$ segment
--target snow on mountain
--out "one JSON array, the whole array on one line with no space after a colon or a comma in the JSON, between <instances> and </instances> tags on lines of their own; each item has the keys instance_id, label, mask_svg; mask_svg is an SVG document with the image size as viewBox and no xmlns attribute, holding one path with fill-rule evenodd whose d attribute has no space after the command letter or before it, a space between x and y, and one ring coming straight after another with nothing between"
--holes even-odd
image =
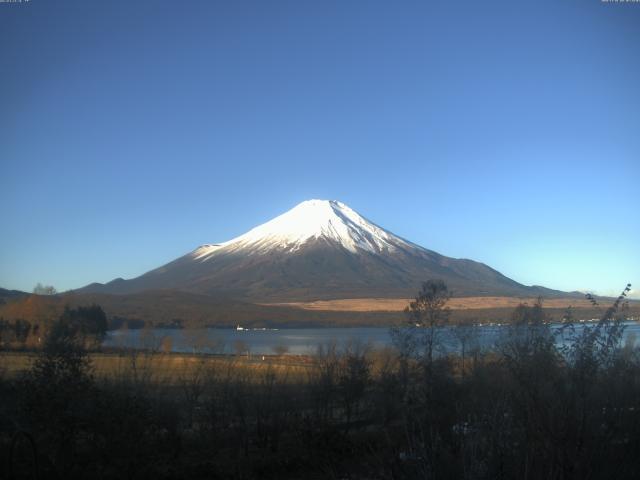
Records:
<instances>
[{"instance_id":1,"label":"snow on mountain","mask_svg":"<svg viewBox=\"0 0 640 480\"><path fill-rule=\"evenodd\" d=\"M247 249L260 254L273 249L292 252L299 250L304 244L311 240L325 239L336 243L352 253L362 250L372 253L393 252L399 247L416 247L369 221L343 203L333 200L314 200L303 201L287 212L225 243L204 245L191 252L195 259L207 260L219 252L231 253Z\"/></svg>"}]
</instances>

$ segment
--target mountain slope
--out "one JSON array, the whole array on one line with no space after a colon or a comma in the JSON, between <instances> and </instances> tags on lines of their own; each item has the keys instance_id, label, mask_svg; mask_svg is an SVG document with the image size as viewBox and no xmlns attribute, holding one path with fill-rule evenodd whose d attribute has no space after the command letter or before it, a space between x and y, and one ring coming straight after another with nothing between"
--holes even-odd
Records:
<instances>
[{"instance_id":1,"label":"mountain slope","mask_svg":"<svg viewBox=\"0 0 640 480\"><path fill-rule=\"evenodd\" d=\"M86 292L122 294L161 289L173 289L194 293L253 301L282 301L371 297L408 297L416 292L421 282L431 278L440 278L446 281L455 295L554 296L561 293L539 287L527 287L512 280L484 264L470 260L449 258L405 240L369 221L347 206L337 201L309 200L298 205L284 214L225 243L204 245L170 263L130 280L117 279L106 284L92 284L81 290Z\"/></svg>"},{"instance_id":2,"label":"mountain slope","mask_svg":"<svg viewBox=\"0 0 640 480\"><path fill-rule=\"evenodd\" d=\"M15 299L29 296L30 294L22 291L16 290L11 290L0 288L0 304L4 304L8 301Z\"/></svg>"}]
</instances>

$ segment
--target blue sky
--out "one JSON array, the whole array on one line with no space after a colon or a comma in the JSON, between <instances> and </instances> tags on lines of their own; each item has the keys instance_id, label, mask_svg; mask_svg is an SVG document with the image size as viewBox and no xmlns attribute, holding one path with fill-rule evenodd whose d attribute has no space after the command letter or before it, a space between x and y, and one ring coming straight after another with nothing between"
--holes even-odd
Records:
<instances>
[{"instance_id":1,"label":"blue sky","mask_svg":"<svg viewBox=\"0 0 640 480\"><path fill-rule=\"evenodd\" d=\"M227 240L309 198L339 199L391 231L442 254L479 260L521 282L568 290L587 289L607 294L619 292L628 281L640 287L640 4L602 3L598 0L409 2L345 1L57 1L33 0L21 3L0 3L0 287L30 290L39 281L63 290L120 277L131 278L185 253L203 243Z\"/></svg>"}]
</instances>

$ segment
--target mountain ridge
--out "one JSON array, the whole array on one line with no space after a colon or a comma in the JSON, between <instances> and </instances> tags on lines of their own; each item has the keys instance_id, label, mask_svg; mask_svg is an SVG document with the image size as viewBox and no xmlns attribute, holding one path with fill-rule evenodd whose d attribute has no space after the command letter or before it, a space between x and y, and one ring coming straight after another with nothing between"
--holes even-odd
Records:
<instances>
[{"instance_id":1,"label":"mountain ridge","mask_svg":"<svg viewBox=\"0 0 640 480\"><path fill-rule=\"evenodd\" d=\"M370 297L405 297L414 295L422 282L431 278L440 278L446 281L455 296L566 296L571 294L541 287L522 285L483 263L468 259L457 259L445 256L404 239L370 221L343 203L333 200L308 200L297 205L289 211L226 242L203 244L185 255L135 278L127 280L117 278L105 284L92 283L78 292L121 294L142 292L146 290L169 289L248 301L275 301Z\"/></svg>"}]
</instances>

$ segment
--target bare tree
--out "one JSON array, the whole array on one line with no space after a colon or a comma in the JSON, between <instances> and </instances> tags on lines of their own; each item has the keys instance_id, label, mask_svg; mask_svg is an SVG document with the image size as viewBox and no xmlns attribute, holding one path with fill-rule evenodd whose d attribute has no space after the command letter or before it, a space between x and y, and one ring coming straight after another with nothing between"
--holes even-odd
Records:
<instances>
[{"instance_id":1,"label":"bare tree","mask_svg":"<svg viewBox=\"0 0 640 480\"><path fill-rule=\"evenodd\" d=\"M472 320L464 320L455 325L455 327L452 332L460 346L461 362L462 362L461 369L462 375L464 378L466 369L465 362L467 350L475 335L475 328Z\"/></svg>"},{"instance_id":2,"label":"bare tree","mask_svg":"<svg viewBox=\"0 0 640 480\"><path fill-rule=\"evenodd\" d=\"M284 355L289 352L289 347L283 344L279 344L274 346L273 345L272 349L276 355L280 356Z\"/></svg>"},{"instance_id":3,"label":"bare tree","mask_svg":"<svg viewBox=\"0 0 640 480\"><path fill-rule=\"evenodd\" d=\"M440 328L448 323L449 317L449 310L446 305L450 298L450 293L447 286L443 280L430 280L423 283L420 291L414 301L409 304L405 311L411 325L423 329L423 333L421 337L424 348L424 360L430 365L433 361L433 354L441 333Z\"/></svg>"},{"instance_id":4,"label":"bare tree","mask_svg":"<svg viewBox=\"0 0 640 480\"><path fill-rule=\"evenodd\" d=\"M194 422L194 414L200 403L201 397L205 393L206 387L207 374L205 361L201 357L191 359L183 358L184 365L183 372L179 377L178 382L182 390L184 401L186 414L187 426L192 429Z\"/></svg>"},{"instance_id":5,"label":"bare tree","mask_svg":"<svg viewBox=\"0 0 640 480\"><path fill-rule=\"evenodd\" d=\"M235 352L237 356L240 356L246 353L248 358L249 356L250 358L250 352L249 345L244 341L240 340L236 340L233 345L234 347Z\"/></svg>"},{"instance_id":6,"label":"bare tree","mask_svg":"<svg viewBox=\"0 0 640 480\"><path fill-rule=\"evenodd\" d=\"M58 293L56 289L53 286L49 285L43 285L42 283L38 282L36 286L33 289L33 293L39 295L54 295Z\"/></svg>"},{"instance_id":7,"label":"bare tree","mask_svg":"<svg viewBox=\"0 0 640 480\"><path fill-rule=\"evenodd\" d=\"M348 432L353 417L358 415L360 404L363 398L368 385L371 381L371 363L368 356L369 347L356 341L348 344L341 359L338 377L338 382L343 403L346 420L345 428Z\"/></svg>"},{"instance_id":8,"label":"bare tree","mask_svg":"<svg viewBox=\"0 0 640 480\"><path fill-rule=\"evenodd\" d=\"M172 349L172 340L171 336L166 336L162 337L160 344L160 349L162 353L167 354L171 353Z\"/></svg>"}]
</instances>

